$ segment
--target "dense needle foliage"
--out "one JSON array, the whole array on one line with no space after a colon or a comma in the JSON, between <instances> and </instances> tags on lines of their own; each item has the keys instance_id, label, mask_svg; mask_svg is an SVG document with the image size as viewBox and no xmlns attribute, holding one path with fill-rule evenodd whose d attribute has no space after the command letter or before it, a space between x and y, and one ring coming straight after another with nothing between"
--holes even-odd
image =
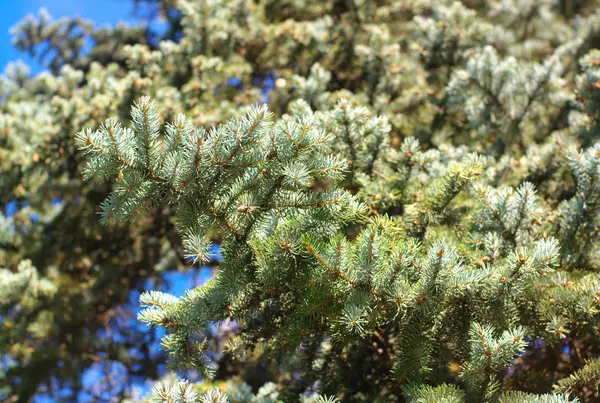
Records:
<instances>
[{"instance_id":1,"label":"dense needle foliage","mask_svg":"<svg viewBox=\"0 0 600 403\"><path fill-rule=\"evenodd\" d=\"M600 401L600 364L600 49L600 3L595 0L379 0L323 1L301 0L149 0L170 26L162 36L143 26L97 29L85 20L54 21L44 12L21 23L14 30L16 46L38 55L51 71L30 78L24 65L11 65L0 83L0 196L3 204L17 200L17 214L0 217L0 292L2 363L0 367L0 396L10 401L28 401L38 393L81 395L83 371L95 364L118 365L120 382L110 373L95 400L134 399L126 384L137 378L157 380L163 358L176 373L158 381L150 397L162 402L545 402ZM169 269L190 270L203 264L213 268L213 279L179 297L143 287ZM139 321L165 332L160 342L166 358L151 353L154 333L123 327L123 306L132 290L141 290ZM94 39L93 49L84 52L84 38Z\"/></svg>"}]
</instances>

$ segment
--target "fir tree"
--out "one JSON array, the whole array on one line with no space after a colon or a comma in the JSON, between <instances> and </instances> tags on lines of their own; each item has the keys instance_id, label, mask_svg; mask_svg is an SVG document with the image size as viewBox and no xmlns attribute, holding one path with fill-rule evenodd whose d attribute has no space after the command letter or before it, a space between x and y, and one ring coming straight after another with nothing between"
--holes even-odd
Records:
<instances>
[{"instance_id":1,"label":"fir tree","mask_svg":"<svg viewBox=\"0 0 600 403\"><path fill-rule=\"evenodd\" d=\"M437 401L560 402L597 400L598 311L600 285L597 273L600 154L598 139L599 26L596 0L519 1L220 1L150 1L171 23L167 33L159 37L145 26L98 29L80 19L53 21L45 12L14 27L15 45L38 56L52 71L32 78L23 64L11 65L0 83L0 185L3 205L16 199L18 212L0 219L0 291L2 360L0 394L4 399L27 401L40 391L67 386L78 393L83 371L95 362L122 364L126 373L158 378L157 359L147 352L152 341L137 332L126 332L123 342L99 336L122 319L118 312L130 292L169 268L208 264L217 268L214 279L178 298L152 289L142 293L139 320L166 331L161 343L172 369L202 374L202 384L168 378L153 389L157 401ZM131 397L127 389L107 389L118 398ZM82 50L85 38L95 40L89 54ZM221 247L223 261L213 255L215 243ZM143 360L130 353L134 347L142 351ZM54 376L44 369L63 365ZM543 339L543 349L529 341Z\"/></svg>"}]
</instances>

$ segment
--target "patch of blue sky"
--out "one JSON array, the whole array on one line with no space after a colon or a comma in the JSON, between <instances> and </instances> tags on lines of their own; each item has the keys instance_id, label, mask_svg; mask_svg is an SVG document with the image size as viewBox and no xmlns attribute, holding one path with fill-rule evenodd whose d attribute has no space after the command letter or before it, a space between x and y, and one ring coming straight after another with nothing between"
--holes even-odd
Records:
<instances>
[{"instance_id":1,"label":"patch of blue sky","mask_svg":"<svg viewBox=\"0 0 600 403\"><path fill-rule=\"evenodd\" d=\"M18 203L16 199L13 199L5 205L4 211L4 215L7 217L12 217L18 210Z\"/></svg>"},{"instance_id":2,"label":"patch of blue sky","mask_svg":"<svg viewBox=\"0 0 600 403\"><path fill-rule=\"evenodd\" d=\"M37 16L40 9L45 8L54 19L65 17L79 16L86 20L92 20L97 27L108 24L113 26L121 22L136 24L140 22L138 17L133 14L133 2L124 0L0 0L0 70L4 70L8 63L21 60L30 66L32 73L36 74L45 70L44 66L29 55L16 49L12 43L10 29L29 14ZM157 20L150 22L152 28L155 32L162 33L166 30L167 24ZM84 49L89 49L93 44L88 41Z\"/></svg>"},{"instance_id":3,"label":"patch of blue sky","mask_svg":"<svg viewBox=\"0 0 600 403\"><path fill-rule=\"evenodd\" d=\"M129 296L129 301L123 308L129 315L117 317L115 325L110 331L103 329L97 333L101 338L106 337L115 342L122 342L126 340L126 336L119 329L136 332L149 342L149 352L152 359L160 360L163 353L160 344L160 340L165 333L163 328L156 328L150 329L145 325L137 320L137 315L140 311L139 299L140 291L132 290ZM191 268L183 272L176 270L165 272L159 281L147 279L142 288L146 290L157 289L181 298L188 290L202 285L212 277L212 270L206 266L198 268ZM93 365L86 370L81 379L88 392L81 392L78 397L78 402L93 402L91 391L86 384L94 386L95 382L101 381L108 373L112 376L120 374L123 369L122 364L104 360L103 365ZM136 375L134 379L130 379L130 392L139 397L146 395L151 389L152 382ZM131 347L128 352L134 359L133 367L142 357L141 352ZM222 259L219 246L214 244L210 252L218 259ZM158 365L158 374L163 376L166 372L166 365Z\"/></svg>"}]
</instances>

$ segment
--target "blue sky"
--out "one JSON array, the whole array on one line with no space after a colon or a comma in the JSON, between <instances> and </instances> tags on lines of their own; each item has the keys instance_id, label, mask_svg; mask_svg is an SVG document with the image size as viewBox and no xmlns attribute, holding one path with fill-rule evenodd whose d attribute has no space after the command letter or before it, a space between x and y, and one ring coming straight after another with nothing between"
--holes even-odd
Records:
<instances>
[{"instance_id":1,"label":"blue sky","mask_svg":"<svg viewBox=\"0 0 600 403\"><path fill-rule=\"evenodd\" d=\"M12 45L9 29L28 14L37 15L39 8L46 8L54 18L78 15L86 19L93 20L97 25L108 24L113 25L121 21L134 22L132 15L132 0L0 0L0 71L3 71L8 62L18 59L22 60L32 67L32 72L39 72L42 68L24 53L17 51Z\"/></svg>"}]
</instances>

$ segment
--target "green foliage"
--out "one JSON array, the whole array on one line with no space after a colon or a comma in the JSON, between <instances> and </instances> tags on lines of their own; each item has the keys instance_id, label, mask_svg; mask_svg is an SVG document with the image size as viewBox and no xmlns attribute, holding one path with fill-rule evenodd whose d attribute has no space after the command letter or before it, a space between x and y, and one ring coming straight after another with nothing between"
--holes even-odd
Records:
<instances>
[{"instance_id":1,"label":"green foliage","mask_svg":"<svg viewBox=\"0 0 600 403\"><path fill-rule=\"evenodd\" d=\"M205 394L199 396L194 389L193 386L186 381L180 381L175 385L157 384L153 390L153 400L160 403L182 403L186 402L215 403L228 403L229 401L226 396L216 389L211 390Z\"/></svg>"},{"instance_id":2,"label":"green foliage","mask_svg":"<svg viewBox=\"0 0 600 403\"><path fill-rule=\"evenodd\" d=\"M103 220L128 219L149 200L170 204L189 256L200 260L209 251L208 229L216 227L221 231L224 260L215 279L180 299L154 292L141 297L146 309L139 315L142 320L169 330L162 342L175 368L194 368L208 374L212 371L202 357L208 342L198 340L198 331L206 328L207 323L235 317L248 341L264 338L268 351L287 356L300 349L313 356L328 354L314 341L328 336L335 347L343 349L358 348L369 335L387 331L392 350L394 376L401 381L425 382L439 371L435 365L450 359L459 361L469 400L495 400L501 385L495 378L525 346L525 329L515 325L530 315L531 291L558 261L558 241L533 237L519 230L531 228L537 204L533 185L526 183L517 190L498 193L486 186L479 188L483 218L473 225L481 229L494 229L483 241L489 255L483 267L473 267L475 249L439 232L425 235L425 245L409 231L416 223L408 212L404 219L370 218L352 240L340 234L342 223L350 223L366 212L349 192L329 190L347 166L329 153L332 135L313 121L312 114L270 122L265 108L251 109L246 116L208 131L189 128L182 117L167 126L166 135L159 135L157 108L145 98L132 111L133 129L123 128L110 119L98 132L81 131L77 141L91 157L87 169L88 175L116 179L116 188L103 205ZM451 163L430 190L424 189L424 200L412 208L425 217L418 225L430 230L443 226L451 209L448 205L470 182L481 175L483 162L475 156L467 156L461 163ZM302 299L290 298L297 290L302 290ZM264 299L265 305L256 306L255 298ZM508 244L501 248L494 239ZM311 373L312 364L303 370Z\"/></svg>"},{"instance_id":3,"label":"green foliage","mask_svg":"<svg viewBox=\"0 0 600 403\"><path fill-rule=\"evenodd\" d=\"M556 384L554 388L556 392L568 394L575 394L581 390L588 389L597 392L600 384L600 363L598 359L594 359L589 361L580 369L567 378L562 379Z\"/></svg>"},{"instance_id":4,"label":"green foliage","mask_svg":"<svg viewBox=\"0 0 600 403\"><path fill-rule=\"evenodd\" d=\"M148 352L150 341L133 332L115 341L97 336L122 320L118 313L131 292L170 268L209 265L216 269L212 280L178 297L144 289L139 320L166 331L161 343L171 369L202 375L203 383L165 380L153 390L157 401L276 402L280 401L559 402L597 400L597 360L582 362L598 353L600 282L598 275L600 183L599 109L600 97L598 1L430 1L249 1L150 1L171 25L162 38L144 26L97 29L80 19L53 21L44 11L14 27L15 45L35 55L52 70L31 78L24 64L10 65L0 83L0 199L4 205L15 198L20 208L13 217L0 217L0 271L1 345L9 366L0 368L0 397L25 402L58 379L82 391L81 373L96 362L122 364L128 372L158 379L157 359L133 357L132 348ZM554 355L537 354L528 340L542 338ZM578 346L576 356L559 360L562 342ZM528 367L544 367L547 377L529 381ZM129 390L110 390L115 398L132 398ZM92 38L95 46L85 54L82 43ZM217 263L213 245L219 244L223 260ZM41 368L58 368L54 376Z\"/></svg>"}]
</instances>

